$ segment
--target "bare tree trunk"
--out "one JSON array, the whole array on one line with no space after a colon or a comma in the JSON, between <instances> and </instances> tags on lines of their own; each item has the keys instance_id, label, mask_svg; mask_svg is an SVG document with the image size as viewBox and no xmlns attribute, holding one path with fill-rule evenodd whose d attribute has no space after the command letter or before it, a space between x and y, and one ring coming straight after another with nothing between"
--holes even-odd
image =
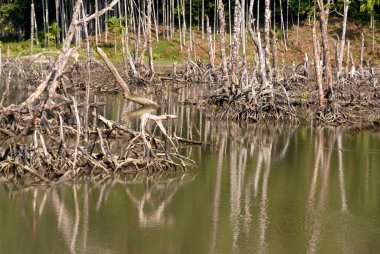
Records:
<instances>
[{"instance_id":1,"label":"bare tree trunk","mask_svg":"<svg viewBox=\"0 0 380 254\"><path fill-rule=\"evenodd\" d=\"M189 40L190 44L190 50L193 51L192 38L192 0L188 0L190 1L189 19L189 34L190 42Z\"/></svg>"},{"instance_id":2,"label":"bare tree trunk","mask_svg":"<svg viewBox=\"0 0 380 254\"><path fill-rule=\"evenodd\" d=\"M267 71L269 75L268 78L271 79L272 74L271 70L270 61L270 27L271 15L270 4L270 0L265 0L265 24L264 28L265 38L265 59L266 71Z\"/></svg>"},{"instance_id":3,"label":"bare tree trunk","mask_svg":"<svg viewBox=\"0 0 380 254\"><path fill-rule=\"evenodd\" d=\"M128 26L126 22L125 27L126 25L125 29L126 43L126 48L127 60L132 71L134 77L137 77L138 75L133 59L130 53L129 46L129 35Z\"/></svg>"},{"instance_id":4,"label":"bare tree trunk","mask_svg":"<svg viewBox=\"0 0 380 254\"><path fill-rule=\"evenodd\" d=\"M248 72L246 56L246 10L245 5L246 7L246 1L244 0L242 0L242 44L242 71L241 86L242 88L246 88L248 85Z\"/></svg>"},{"instance_id":5,"label":"bare tree trunk","mask_svg":"<svg viewBox=\"0 0 380 254\"><path fill-rule=\"evenodd\" d=\"M108 41L108 22L107 24L108 17L108 13L106 13L105 16L105 42L107 45ZM108 0L105 0L105 5L107 5ZM132 6L132 2L131 0L131 4ZM133 8L132 11L133 13Z\"/></svg>"},{"instance_id":6,"label":"bare tree trunk","mask_svg":"<svg viewBox=\"0 0 380 254\"><path fill-rule=\"evenodd\" d=\"M38 35L38 31L37 22L35 11L34 4L33 5L33 12L32 12L34 23L35 37L36 45L39 45Z\"/></svg>"},{"instance_id":7,"label":"bare tree trunk","mask_svg":"<svg viewBox=\"0 0 380 254\"><path fill-rule=\"evenodd\" d=\"M234 18L234 25L233 42L230 60L231 58L231 83L229 87L231 95L232 93L233 95L236 91L236 87L239 85L239 81L237 75L238 66L239 52L240 43L241 23L242 19L241 14L241 7L240 2L239 0L235 0L235 6L234 11L235 9Z\"/></svg>"},{"instance_id":8,"label":"bare tree trunk","mask_svg":"<svg viewBox=\"0 0 380 254\"><path fill-rule=\"evenodd\" d=\"M231 22L232 24L231 15L232 15L231 8L231 0L228 0L228 6L229 22L229 44L232 45L232 27Z\"/></svg>"},{"instance_id":9,"label":"bare tree trunk","mask_svg":"<svg viewBox=\"0 0 380 254\"><path fill-rule=\"evenodd\" d=\"M320 9L320 16L319 14L320 21L322 44L324 59L326 74L326 78L329 91L328 99L331 101L333 100L333 91L332 78L331 67L329 49L327 35L328 37L327 26L327 13L324 8L324 5L323 0L317 0L319 11Z\"/></svg>"},{"instance_id":10,"label":"bare tree trunk","mask_svg":"<svg viewBox=\"0 0 380 254\"><path fill-rule=\"evenodd\" d=\"M348 11L350 2L347 0L343 0L344 4L344 14L342 26L342 32L340 49L338 57L338 64L337 68L338 68L337 74L338 78L340 77L342 66L344 51L345 44L345 40L347 20Z\"/></svg>"},{"instance_id":11,"label":"bare tree trunk","mask_svg":"<svg viewBox=\"0 0 380 254\"><path fill-rule=\"evenodd\" d=\"M99 18L100 17L96 16L95 21L95 45L97 46L99 42L98 38L99 30L98 32L99 22ZM95 0L95 11L97 14L98 10L98 0Z\"/></svg>"},{"instance_id":12,"label":"bare tree trunk","mask_svg":"<svg viewBox=\"0 0 380 254\"><path fill-rule=\"evenodd\" d=\"M286 51L287 51L286 36L285 22L284 21L283 15L282 0L279 0L280 6L280 11L281 27L282 34L285 50Z\"/></svg>"},{"instance_id":13,"label":"bare tree trunk","mask_svg":"<svg viewBox=\"0 0 380 254\"><path fill-rule=\"evenodd\" d=\"M59 0L55 0L55 11L57 28L59 29L60 24L59 21L59 9L60 7ZM56 43L60 43L61 39L60 37L60 33L57 34L57 39Z\"/></svg>"},{"instance_id":14,"label":"bare tree trunk","mask_svg":"<svg viewBox=\"0 0 380 254\"><path fill-rule=\"evenodd\" d=\"M46 25L46 15L45 0L42 0L43 17L43 25L44 39L45 43L44 45L46 48L47 44L47 38L46 33L47 35L46 28L47 28Z\"/></svg>"},{"instance_id":15,"label":"bare tree trunk","mask_svg":"<svg viewBox=\"0 0 380 254\"><path fill-rule=\"evenodd\" d=\"M182 30L183 34L182 38L183 36L183 45L186 45L186 29L187 31L186 24L185 8L185 0L179 0L183 3L181 4L182 6L182 12L183 20L182 18L183 22L183 28Z\"/></svg>"},{"instance_id":16,"label":"bare tree trunk","mask_svg":"<svg viewBox=\"0 0 380 254\"><path fill-rule=\"evenodd\" d=\"M288 39L289 27L289 1L287 0L286 3L286 40Z\"/></svg>"},{"instance_id":17,"label":"bare tree trunk","mask_svg":"<svg viewBox=\"0 0 380 254\"><path fill-rule=\"evenodd\" d=\"M256 17L257 19L256 30L258 33L259 29L259 27L260 21L259 23L260 17L260 0L257 0L257 13ZM253 19L253 16L252 17Z\"/></svg>"},{"instance_id":18,"label":"bare tree trunk","mask_svg":"<svg viewBox=\"0 0 380 254\"><path fill-rule=\"evenodd\" d=\"M275 31L273 31L273 41L272 45L273 53L273 60L272 58L273 64L273 75L276 79L278 72L277 67L278 69L277 60L277 40Z\"/></svg>"},{"instance_id":19,"label":"bare tree trunk","mask_svg":"<svg viewBox=\"0 0 380 254\"><path fill-rule=\"evenodd\" d=\"M157 43L159 41L158 26L158 16L156 20L156 15L154 1L152 1L153 9L152 8L154 22L155 26L155 31L156 39ZM155 7L158 8L158 6Z\"/></svg>"},{"instance_id":20,"label":"bare tree trunk","mask_svg":"<svg viewBox=\"0 0 380 254\"><path fill-rule=\"evenodd\" d=\"M177 0L177 6L178 10L177 14L178 18L178 27L179 31L180 47L181 52L183 48L182 49L183 44L182 31L181 20L181 16L180 12L181 12L180 6L180 2L181 1Z\"/></svg>"},{"instance_id":21,"label":"bare tree trunk","mask_svg":"<svg viewBox=\"0 0 380 254\"><path fill-rule=\"evenodd\" d=\"M361 70L363 66L364 50L364 35L362 31L361 35L361 39L360 54L360 70Z\"/></svg>"},{"instance_id":22,"label":"bare tree trunk","mask_svg":"<svg viewBox=\"0 0 380 254\"><path fill-rule=\"evenodd\" d=\"M222 1L223 0L218 0L218 13L220 25L219 32L220 30L220 43L222 62L223 87L227 90L228 88L228 73L227 62L226 51L226 47L225 42L226 44L225 28L225 24L224 5Z\"/></svg>"},{"instance_id":23,"label":"bare tree trunk","mask_svg":"<svg viewBox=\"0 0 380 254\"><path fill-rule=\"evenodd\" d=\"M314 63L316 79L318 88L319 98L319 105L324 107L325 103L323 88L322 73L322 69L320 65L320 48L317 37L316 33L315 22L315 16L314 18L314 22L312 30L313 40L313 47Z\"/></svg>"},{"instance_id":24,"label":"bare tree trunk","mask_svg":"<svg viewBox=\"0 0 380 254\"><path fill-rule=\"evenodd\" d=\"M46 23L46 28L45 39L47 42L46 41L46 46L50 44L48 43L50 43L48 37L47 39L46 33L49 33L49 13L48 0L42 0L45 1L45 7L46 11L44 11L45 15Z\"/></svg>"},{"instance_id":25,"label":"bare tree trunk","mask_svg":"<svg viewBox=\"0 0 380 254\"><path fill-rule=\"evenodd\" d=\"M202 15L201 20L201 25L202 35L202 39L204 39L204 14L205 16L204 9L204 0L202 0L202 12L201 17Z\"/></svg>"},{"instance_id":26,"label":"bare tree trunk","mask_svg":"<svg viewBox=\"0 0 380 254\"><path fill-rule=\"evenodd\" d=\"M211 28L209 24L209 20L208 16L206 16L206 20L207 34L207 41L208 51L209 59L212 71L214 72L215 71L215 67L214 52L213 54L214 50L212 44L212 33Z\"/></svg>"},{"instance_id":27,"label":"bare tree trunk","mask_svg":"<svg viewBox=\"0 0 380 254\"><path fill-rule=\"evenodd\" d=\"M348 40L347 43L346 58L346 64L345 73L347 76L348 70L350 59L350 40Z\"/></svg>"},{"instance_id":28,"label":"bare tree trunk","mask_svg":"<svg viewBox=\"0 0 380 254\"><path fill-rule=\"evenodd\" d=\"M248 28L248 31L252 40L253 40L257 49L257 51L259 58L259 62L260 72L262 84L261 88L265 88L269 86L272 100L273 98L273 87L271 83L272 82L268 82L267 74L265 66L265 55L263 51L262 46L260 32L256 32L257 36L255 34L252 29L253 23L253 18L251 14L250 16Z\"/></svg>"},{"instance_id":29,"label":"bare tree trunk","mask_svg":"<svg viewBox=\"0 0 380 254\"><path fill-rule=\"evenodd\" d=\"M373 11L374 7L372 7L371 15L372 25L372 52L376 51L375 50L375 24L374 13Z\"/></svg>"},{"instance_id":30,"label":"bare tree trunk","mask_svg":"<svg viewBox=\"0 0 380 254\"><path fill-rule=\"evenodd\" d=\"M84 22L83 26L85 35L86 43L86 54L87 58L86 65L86 69L87 73L86 78L86 95L85 100L84 123L84 127L85 139L84 137L85 142L87 142L89 137L89 131L88 124L89 120L88 115L90 107L89 108L90 90L91 77L90 66L90 43L88 33L88 29L87 22ZM86 15L83 4L82 5L82 12L83 18L87 16ZM96 11L97 13L97 8Z\"/></svg>"},{"instance_id":31,"label":"bare tree trunk","mask_svg":"<svg viewBox=\"0 0 380 254\"><path fill-rule=\"evenodd\" d=\"M147 0L147 40L148 51L149 59L149 63L150 75L152 75L154 74L153 57L152 45L151 26L152 8L152 0Z\"/></svg>"},{"instance_id":32,"label":"bare tree trunk","mask_svg":"<svg viewBox=\"0 0 380 254\"><path fill-rule=\"evenodd\" d=\"M30 34L31 32L30 38L31 42L30 43L30 55L34 54L33 53L34 37L34 23L35 25L34 18L34 3L32 0L31 7L31 26L30 30L31 28Z\"/></svg>"}]
</instances>

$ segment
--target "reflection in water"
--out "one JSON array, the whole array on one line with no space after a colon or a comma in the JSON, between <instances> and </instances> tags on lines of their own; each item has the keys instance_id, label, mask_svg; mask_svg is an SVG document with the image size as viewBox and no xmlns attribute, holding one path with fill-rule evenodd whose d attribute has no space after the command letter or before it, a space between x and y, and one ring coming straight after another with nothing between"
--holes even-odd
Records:
<instances>
[{"instance_id":1,"label":"reflection in water","mask_svg":"<svg viewBox=\"0 0 380 254\"><path fill-rule=\"evenodd\" d=\"M187 175L182 175L181 177L167 180L163 182L157 181L152 181L151 179L147 179L144 184L145 190L142 196L138 198L134 195L130 187L126 183L125 187L125 191L128 197L132 203L134 203L138 212L139 226L145 228L150 228L165 224L172 225L173 223L172 218L168 218L168 217L165 213L165 209L170 203L180 187L187 182L193 180L193 178L187 178ZM153 198L153 195L157 195L161 198Z\"/></svg>"},{"instance_id":2,"label":"reflection in water","mask_svg":"<svg viewBox=\"0 0 380 254\"><path fill-rule=\"evenodd\" d=\"M95 209L91 209L91 213L96 213L107 207L107 193L111 192L120 187L124 188L126 194L124 196L134 204L138 214L138 222L140 227L145 228L152 228L162 225L166 225L173 226L173 219L165 210L181 186L194 180L194 176L189 176L185 174L168 179L145 179L143 184L144 188L141 198L137 198L141 193L141 191L134 191L134 186L141 183L134 181L130 182L113 180L109 180L101 184L89 183L75 184L71 186L57 186L41 192L38 188L12 189L7 189L10 200L18 205L18 210L22 215L26 223L32 222L33 234L35 238L38 230L37 217L43 216L43 211L49 214L52 212L55 214L55 224L64 241L67 251L71 253L92 253L95 249L97 253L109 253L114 252L107 248L108 243L104 242L100 239L88 239L89 235L89 229L96 226L89 224L90 211L89 196L92 196L92 201L98 200L94 203ZM33 194L30 200L32 204L33 209L31 213L27 210L28 202L19 202L31 193ZM53 210L46 211L45 206L47 206ZM101 221L95 221L94 223L104 223ZM50 225L52 230L56 226ZM94 192L99 193L94 196ZM80 232L80 223L82 229Z\"/></svg>"},{"instance_id":3,"label":"reflection in water","mask_svg":"<svg viewBox=\"0 0 380 254\"><path fill-rule=\"evenodd\" d=\"M345 185L344 176L343 163L342 138L342 134L340 131L337 135L338 152L339 168L339 179L341 198L341 209L343 213L349 212L348 211L347 202L346 198Z\"/></svg>"},{"instance_id":4,"label":"reflection in water","mask_svg":"<svg viewBox=\"0 0 380 254\"><path fill-rule=\"evenodd\" d=\"M187 98L195 98L198 92L195 86L190 89L182 89L176 94L165 99L155 114L168 113L178 115L178 119L167 124L167 130L175 135L204 142L203 146L182 146L181 151L197 161L197 167L189 170L185 174L159 175L152 177L131 176L126 179L110 179L95 183L77 183L73 185L57 185L47 189L31 187L25 188L3 184L0 190L0 225L4 233L0 235L0 253L22 253L29 249L38 249L38 253L64 252L79 253L338 253L376 252L380 247L376 240L380 235L380 187L379 183L380 145L376 134L369 133L351 134L335 128L312 128L304 126L282 125L273 124L240 126L232 122L214 120L194 106L185 106L181 103ZM138 127L140 114L150 109L139 109L134 105L112 97L112 102L98 108L98 112L132 127ZM123 140L109 141L113 150L123 148ZM105 101L107 97L97 96L97 101ZM11 239L18 239L23 244L13 243Z\"/></svg>"},{"instance_id":5,"label":"reflection in water","mask_svg":"<svg viewBox=\"0 0 380 254\"><path fill-rule=\"evenodd\" d=\"M214 195L213 202L212 223L213 221L212 227L212 231L211 246L210 253L216 253L217 233L218 224L219 218L219 211L221 191L221 181L223 165L223 156L225 149L225 147L226 133L222 132L220 133L219 144L219 151L217 164L216 175L216 179Z\"/></svg>"}]
</instances>

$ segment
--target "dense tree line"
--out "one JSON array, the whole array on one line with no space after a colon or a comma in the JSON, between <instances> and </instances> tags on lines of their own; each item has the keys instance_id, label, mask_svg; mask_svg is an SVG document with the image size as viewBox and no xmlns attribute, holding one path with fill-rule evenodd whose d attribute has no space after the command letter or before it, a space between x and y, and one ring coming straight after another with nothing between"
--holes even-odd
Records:
<instances>
[{"instance_id":1,"label":"dense tree line","mask_svg":"<svg viewBox=\"0 0 380 254\"><path fill-rule=\"evenodd\" d=\"M48 40L56 37L59 42L65 35L73 10L75 0L2 0L0 4L0 35L3 39L8 38L13 39L30 38L32 20L34 20L34 28L38 33L40 40ZM153 0L152 5L153 26L157 27L163 25L168 27L161 35L170 37L175 28L181 27L186 29L191 28L196 28L205 33L206 29L206 15L209 19L210 25L215 31L219 24L216 0ZM286 29L306 19L310 18L317 9L315 1L309 0L271 0L270 4L274 22L280 24L279 28ZM110 13L91 22L88 29L91 34L102 32L103 33L115 24L120 18L125 17L130 20L134 20L128 24L138 26L142 18L142 13L146 13L146 0L121 0ZM346 1L349 5L348 18L374 23L380 20L380 0ZM247 11L253 3L253 11L257 25L264 23L264 14L265 0L251 2L247 0L242 3ZM231 34L233 29L235 0L224 0L224 8L227 32ZM328 0L323 3L329 10L331 16L343 16L345 0ZM85 13L91 13L106 6L111 0L91 0L84 2ZM32 13L31 7L33 3L35 19L31 19Z\"/></svg>"}]
</instances>

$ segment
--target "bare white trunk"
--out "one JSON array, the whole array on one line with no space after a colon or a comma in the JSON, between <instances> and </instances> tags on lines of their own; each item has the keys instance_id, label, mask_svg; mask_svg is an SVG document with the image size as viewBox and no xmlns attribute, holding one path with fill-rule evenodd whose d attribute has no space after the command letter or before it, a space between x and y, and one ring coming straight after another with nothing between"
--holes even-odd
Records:
<instances>
[{"instance_id":1,"label":"bare white trunk","mask_svg":"<svg viewBox=\"0 0 380 254\"><path fill-rule=\"evenodd\" d=\"M214 55L214 51L212 43L212 33L211 28L209 24L209 20L208 16L206 16L207 32L207 39L208 51L209 59L212 70L213 71L215 71L215 64Z\"/></svg>"},{"instance_id":2,"label":"bare white trunk","mask_svg":"<svg viewBox=\"0 0 380 254\"><path fill-rule=\"evenodd\" d=\"M265 0L265 24L264 28L265 38L265 61L266 69L269 75L268 78L271 79L272 73L271 75L270 56L270 27L271 15L270 4L270 0Z\"/></svg>"},{"instance_id":3,"label":"bare white trunk","mask_svg":"<svg viewBox=\"0 0 380 254\"><path fill-rule=\"evenodd\" d=\"M362 31L361 36L361 40L360 55L360 69L364 68L363 67L364 51L364 35Z\"/></svg>"},{"instance_id":4,"label":"bare white trunk","mask_svg":"<svg viewBox=\"0 0 380 254\"><path fill-rule=\"evenodd\" d=\"M152 8L152 0L147 0L147 40L148 51L149 61L149 66L150 74L152 75L154 74L153 55L152 45L151 26Z\"/></svg>"},{"instance_id":5,"label":"bare white trunk","mask_svg":"<svg viewBox=\"0 0 380 254\"><path fill-rule=\"evenodd\" d=\"M240 39L241 28L242 16L241 14L242 10L239 0L235 0L235 6L234 11L235 9L234 18L234 26L233 41L230 60L231 58L231 83L229 88L231 93L234 94L236 90L236 88L239 84L239 81L237 75L239 55Z\"/></svg>"},{"instance_id":6,"label":"bare white trunk","mask_svg":"<svg viewBox=\"0 0 380 254\"><path fill-rule=\"evenodd\" d=\"M329 96L330 102L333 98L333 91L332 78L331 67L329 50L328 39L327 25L328 11L329 13L328 5L326 11L323 0L317 0L318 6L320 12L319 14L320 24L322 43L324 62L325 65L326 79L329 90Z\"/></svg>"},{"instance_id":7,"label":"bare white trunk","mask_svg":"<svg viewBox=\"0 0 380 254\"><path fill-rule=\"evenodd\" d=\"M312 30L313 40L313 47L314 63L316 78L318 89L319 98L319 102L320 106L324 106L325 104L324 94L323 89L322 70L320 58L320 48L317 37L316 33L315 22L315 18Z\"/></svg>"},{"instance_id":8,"label":"bare white trunk","mask_svg":"<svg viewBox=\"0 0 380 254\"><path fill-rule=\"evenodd\" d=\"M34 10L34 4L32 1L31 8L31 23L30 34L31 32L30 37L30 55L34 54L33 53L34 37L34 14L33 16Z\"/></svg>"},{"instance_id":9,"label":"bare white trunk","mask_svg":"<svg viewBox=\"0 0 380 254\"><path fill-rule=\"evenodd\" d=\"M344 2L344 14L342 26L342 30L341 43L338 58L338 67L337 75L339 79L339 75L340 77L342 67L344 51L345 43L345 39L347 23L347 19L349 6L349 1L347 0L343 0Z\"/></svg>"},{"instance_id":10,"label":"bare white trunk","mask_svg":"<svg viewBox=\"0 0 380 254\"><path fill-rule=\"evenodd\" d=\"M218 13L220 25L219 29L220 33L220 43L222 62L222 66L223 84L225 89L228 89L228 70L227 66L226 47L226 43L225 28L225 24L224 5L222 1L223 0L218 0Z\"/></svg>"}]
</instances>

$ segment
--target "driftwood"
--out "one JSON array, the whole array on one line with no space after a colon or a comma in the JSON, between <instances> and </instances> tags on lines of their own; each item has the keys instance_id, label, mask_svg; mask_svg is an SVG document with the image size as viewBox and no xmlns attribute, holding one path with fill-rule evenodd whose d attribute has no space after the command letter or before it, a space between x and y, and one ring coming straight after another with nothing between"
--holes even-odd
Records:
<instances>
[{"instance_id":1,"label":"driftwood","mask_svg":"<svg viewBox=\"0 0 380 254\"><path fill-rule=\"evenodd\" d=\"M98 47L97 50L98 53L102 58L120 86L124 92L124 98L139 104L143 106L157 107L160 106L156 103L148 99L134 95L130 92L130 90L128 86L119 74L114 66L102 49Z\"/></svg>"}]
</instances>

